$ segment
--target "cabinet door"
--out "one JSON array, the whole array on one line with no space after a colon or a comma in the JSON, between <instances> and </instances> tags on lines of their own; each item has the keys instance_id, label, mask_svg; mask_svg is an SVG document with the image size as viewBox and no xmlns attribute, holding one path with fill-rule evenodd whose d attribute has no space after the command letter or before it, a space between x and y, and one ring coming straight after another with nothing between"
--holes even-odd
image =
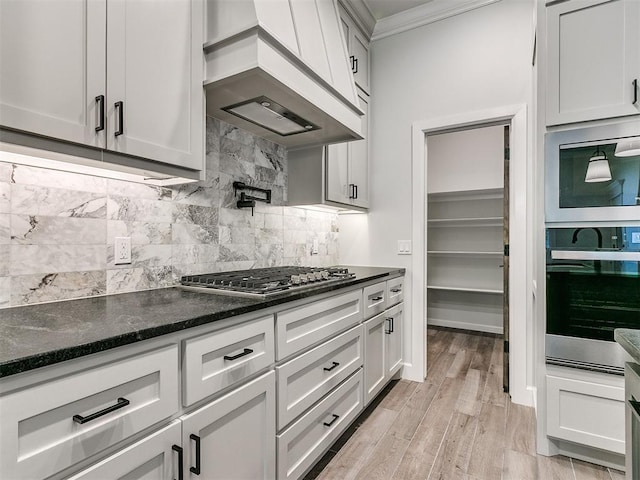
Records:
<instances>
[{"instance_id":1,"label":"cabinet door","mask_svg":"<svg viewBox=\"0 0 640 480\"><path fill-rule=\"evenodd\" d=\"M354 80L357 86L366 92L370 94L369 77L369 59L368 42L365 38L356 28L352 28L352 34L350 40L350 55L354 55L354 64L352 69Z\"/></svg>"},{"instance_id":2,"label":"cabinet door","mask_svg":"<svg viewBox=\"0 0 640 480\"><path fill-rule=\"evenodd\" d=\"M181 441L181 422L177 420L168 426L146 437L142 440L124 449L68 479L69 480L102 480L113 479L140 480L170 480L178 478L179 452Z\"/></svg>"},{"instance_id":3,"label":"cabinet door","mask_svg":"<svg viewBox=\"0 0 640 480\"><path fill-rule=\"evenodd\" d=\"M571 0L547 8L548 38L547 120L549 125L636 114L640 113L640 100L634 101L640 94L637 83L640 79L640 3L636 0Z\"/></svg>"},{"instance_id":4,"label":"cabinet door","mask_svg":"<svg viewBox=\"0 0 640 480\"><path fill-rule=\"evenodd\" d=\"M275 373L272 371L234 390L193 413L183 417L183 446L185 455L184 478L194 480L202 479L213 480L254 480L275 478ZM199 456L200 462L199 466L197 462Z\"/></svg>"},{"instance_id":5,"label":"cabinet door","mask_svg":"<svg viewBox=\"0 0 640 480\"><path fill-rule=\"evenodd\" d=\"M402 365L403 359L403 351L402 347L403 331L404 311L403 304L401 304L385 312L386 320L385 342L386 364L386 375L388 379L395 375Z\"/></svg>"},{"instance_id":6,"label":"cabinet door","mask_svg":"<svg viewBox=\"0 0 640 480\"><path fill-rule=\"evenodd\" d=\"M368 188L369 182L368 159L368 116L369 108L367 96L359 92L359 101L360 107L365 113L361 118L363 139L354 141L349 143L349 183L355 185L355 192L354 197L351 201L353 204L362 207L369 207L369 201Z\"/></svg>"},{"instance_id":7,"label":"cabinet door","mask_svg":"<svg viewBox=\"0 0 640 480\"><path fill-rule=\"evenodd\" d=\"M203 115L202 4L200 0L167 0L160 2L132 0L110 0L107 5L107 44L108 124L107 149L192 169L202 169L202 159L204 119Z\"/></svg>"},{"instance_id":8,"label":"cabinet door","mask_svg":"<svg viewBox=\"0 0 640 480\"><path fill-rule=\"evenodd\" d=\"M347 204L350 203L351 191L349 184L349 143L344 143L332 144L326 147L326 192L325 196L326 200Z\"/></svg>"},{"instance_id":9,"label":"cabinet door","mask_svg":"<svg viewBox=\"0 0 640 480\"><path fill-rule=\"evenodd\" d=\"M382 313L364 323L365 329L365 361L364 365L365 381L365 392L364 396L366 405L381 391L385 384L386 371L385 352L385 341L386 315Z\"/></svg>"},{"instance_id":10,"label":"cabinet door","mask_svg":"<svg viewBox=\"0 0 640 480\"><path fill-rule=\"evenodd\" d=\"M104 131L95 131L100 122L98 115L100 108L95 98L106 93L105 83L106 27L106 0L83 0L73 1L51 0L2 0L0 5L0 122L2 126L83 144L99 147L104 146Z\"/></svg>"}]
</instances>

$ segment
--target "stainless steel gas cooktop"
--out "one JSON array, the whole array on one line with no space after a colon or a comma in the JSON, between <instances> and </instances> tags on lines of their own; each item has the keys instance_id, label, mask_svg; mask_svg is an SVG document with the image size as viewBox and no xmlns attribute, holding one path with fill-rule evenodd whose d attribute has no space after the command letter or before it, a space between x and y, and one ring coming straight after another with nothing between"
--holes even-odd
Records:
<instances>
[{"instance_id":1,"label":"stainless steel gas cooktop","mask_svg":"<svg viewBox=\"0 0 640 480\"><path fill-rule=\"evenodd\" d=\"M312 288L317 285L343 282L355 277L354 273L349 272L347 268L341 267L316 267L284 266L194 275L188 275L181 277L181 286L186 289L201 292L260 298L267 298L284 292L301 291Z\"/></svg>"}]
</instances>

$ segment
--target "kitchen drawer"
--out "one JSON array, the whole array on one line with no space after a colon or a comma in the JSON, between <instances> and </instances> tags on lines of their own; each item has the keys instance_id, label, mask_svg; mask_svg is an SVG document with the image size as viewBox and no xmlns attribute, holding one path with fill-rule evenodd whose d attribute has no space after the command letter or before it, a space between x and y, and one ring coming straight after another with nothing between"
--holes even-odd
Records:
<instances>
[{"instance_id":1,"label":"kitchen drawer","mask_svg":"<svg viewBox=\"0 0 640 480\"><path fill-rule=\"evenodd\" d=\"M368 286L363 289L364 318L367 319L372 317L385 310L387 304L386 300L387 296L387 289L386 282L382 282Z\"/></svg>"},{"instance_id":2,"label":"kitchen drawer","mask_svg":"<svg viewBox=\"0 0 640 480\"><path fill-rule=\"evenodd\" d=\"M388 280L386 283L387 304L387 308L397 304L403 301L404 297L404 275L396 278Z\"/></svg>"},{"instance_id":3,"label":"kitchen drawer","mask_svg":"<svg viewBox=\"0 0 640 480\"><path fill-rule=\"evenodd\" d=\"M0 478L9 479L21 478L36 479L48 477L175 414L179 408L178 379L178 345L171 345L113 363L102 365L65 376L0 397L0 447L1 463Z\"/></svg>"},{"instance_id":4,"label":"kitchen drawer","mask_svg":"<svg viewBox=\"0 0 640 480\"><path fill-rule=\"evenodd\" d=\"M276 368L278 395L278 429L280 430L320 399L360 367L363 363L362 326L358 326Z\"/></svg>"},{"instance_id":5,"label":"kitchen drawer","mask_svg":"<svg viewBox=\"0 0 640 480\"><path fill-rule=\"evenodd\" d=\"M184 341L183 392L183 402L186 407L246 378L274 364L274 330L273 315L268 315L258 319Z\"/></svg>"},{"instance_id":6,"label":"kitchen drawer","mask_svg":"<svg viewBox=\"0 0 640 480\"><path fill-rule=\"evenodd\" d=\"M361 321L363 317L362 304L362 291L359 289L286 310L276 315L277 360L282 360L297 352L331 337L340 332L345 330Z\"/></svg>"},{"instance_id":7,"label":"kitchen drawer","mask_svg":"<svg viewBox=\"0 0 640 480\"><path fill-rule=\"evenodd\" d=\"M623 377L614 377L621 385L606 384L591 380L581 380L547 375L547 432L549 436L621 454L625 454L625 403L623 381Z\"/></svg>"},{"instance_id":8,"label":"kitchen drawer","mask_svg":"<svg viewBox=\"0 0 640 480\"><path fill-rule=\"evenodd\" d=\"M168 426L152 434L96 464L67 479L68 480L95 480L116 479L137 480L172 480L178 477L177 473L179 464L177 451L173 449L174 445L180 449L181 441L181 423L178 419Z\"/></svg>"},{"instance_id":9,"label":"kitchen drawer","mask_svg":"<svg viewBox=\"0 0 640 480\"><path fill-rule=\"evenodd\" d=\"M310 411L277 437L277 467L279 480L291 480L300 478L336 440L360 413L363 407L362 369L361 369L326 397Z\"/></svg>"}]
</instances>

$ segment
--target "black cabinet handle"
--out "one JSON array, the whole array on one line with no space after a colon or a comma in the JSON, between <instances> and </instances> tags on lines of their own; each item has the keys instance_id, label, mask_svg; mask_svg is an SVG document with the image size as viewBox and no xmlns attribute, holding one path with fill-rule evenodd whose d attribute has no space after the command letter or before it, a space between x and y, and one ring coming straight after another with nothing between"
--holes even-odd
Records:
<instances>
[{"instance_id":1,"label":"black cabinet handle","mask_svg":"<svg viewBox=\"0 0 640 480\"><path fill-rule=\"evenodd\" d=\"M173 446L172 444L172 450L176 451L178 454L178 479L176 480L183 480L183 448L174 444Z\"/></svg>"},{"instance_id":2,"label":"black cabinet handle","mask_svg":"<svg viewBox=\"0 0 640 480\"><path fill-rule=\"evenodd\" d=\"M331 371L338 366L339 366L339 363L334 361L333 363L332 361L332 366L328 368L326 367L323 368L324 371Z\"/></svg>"},{"instance_id":3,"label":"black cabinet handle","mask_svg":"<svg viewBox=\"0 0 640 480\"><path fill-rule=\"evenodd\" d=\"M392 334L394 331L394 321L393 317L389 317L385 319L389 322L389 329L384 333L388 334Z\"/></svg>"},{"instance_id":4,"label":"black cabinet handle","mask_svg":"<svg viewBox=\"0 0 640 480\"><path fill-rule=\"evenodd\" d=\"M96 114L98 118L97 118L95 130L97 132L104 130L105 105L105 99L104 95L97 95L95 99L97 106Z\"/></svg>"},{"instance_id":5,"label":"black cabinet handle","mask_svg":"<svg viewBox=\"0 0 640 480\"><path fill-rule=\"evenodd\" d=\"M354 57L353 66L352 70L354 74L358 73L358 59Z\"/></svg>"},{"instance_id":6,"label":"black cabinet handle","mask_svg":"<svg viewBox=\"0 0 640 480\"><path fill-rule=\"evenodd\" d=\"M634 79L632 83L633 85L633 100L632 104L637 104L638 100L638 78Z\"/></svg>"},{"instance_id":7,"label":"black cabinet handle","mask_svg":"<svg viewBox=\"0 0 640 480\"><path fill-rule=\"evenodd\" d=\"M195 441L195 445L196 465L195 467L191 466L189 471L196 475L200 475L201 471L201 438L195 434L191 434L190 439Z\"/></svg>"},{"instance_id":8,"label":"black cabinet handle","mask_svg":"<svg viewBox=\"0 0 640 480\"><path fill-rule=\"evenodd\" d=\"M352 198L357 199L358 197L358 188L357 184L354 184L354 197Z\"/></svg>"},{"instance_id":9,"label":"black cabinet handle","mask_svg":"<svg viewBox=\"0 0 640 480\"><path fill-rule=\"evenodd\" d=\"M224 360L232 361L242 357L250 354L253 353L253 349L245 348L244 351L236 355L232 356L225 355L223 358L224 358Z\"/></svg>"},{"instance_id":10,"label":"black cabinet handle","mask_svg":"<svg viewBox=\"0 0 640 480\"><path fill-rule=\"evenodd\" d=\"M77 423L82 424L89 422L107 414L126 406L131 402L125 398L119 397L116 404L94 413L87 416L75 415L73 417L73 421Z\"/></svg>"},{"instance_id":11,"label":"black cabinet handle","mask_svg":"<svg viewBox=\"0 0 640 480\"><path fill-rule=\"evenodd\" d=\"M400 288L397 288L389 290L393 293L398 293L402 291Z\"/></svg>"},{"instance_id":12,"label":"black cabinet handle","mask_svg":"<svg viewBox=\"0 0 640 480\"><path fill-rule=\"evenodd\" d=\"M372 301L379 301L383 299L383 297L382 296L379 296L371 298Z\"/></svg>"},{"instance_id":13,"label":"black cabinet handle","mask_svg":"<svg viewBox=\"0 0 640 480\"><path fill-rule=\"evenodd\" d=\"M329 422L324 422L323 424L328 427L332 426L339 417L339 415L333 414L332 415L333 419Z\"/></svg>"},{"instance_id":14,"label":"black cabinet handle","mask_svg":"<svg viewBox=\"0 0 640 480\"><path fill-rule=\"evenodd\" d=\"M355 184L349 184L349 199L355 199Z\"/></svg>"},{"instance_id":15,"label":"black cabinet handle","mask_svg":"<svg viewBox=\"0 0 640 480\"><path fill-rule=\"evenodd\" d=\"M118 116L118 120L117 129L114 134L115 136L119 136L123 134L124 132L124 111L123 102L119 101L115 103L115 108L117 111Z\"/></svg>"}]
</instances>

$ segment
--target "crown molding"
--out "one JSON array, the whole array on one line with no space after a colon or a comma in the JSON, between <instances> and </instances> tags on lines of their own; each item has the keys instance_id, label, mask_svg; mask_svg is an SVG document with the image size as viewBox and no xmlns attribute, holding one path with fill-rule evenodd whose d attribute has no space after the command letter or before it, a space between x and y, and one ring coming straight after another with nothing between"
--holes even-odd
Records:
<instances>
[{"instance_id":1,"label":"crown molding","mask_svg":"<svg viewBox=\"0 0 640 480\"><path fill-rule=\"evenodd\" d=\"M413 29L485 6L501 0L434 0L428 3L382 19L376 22L371 41L377 40Z\"/></svg>"},{"instance_id":2,"label":"crown molding","mask_svg":"<svg viewBox=\"0 0 640 480\"><path fill-rule=\"evenodd\" d=\"M376 19L363 1L364 0L338 0L339 4L344 8L352 19L356 24L369 39L372 35L376 24Z\"/></svg>"}]
</instances>

